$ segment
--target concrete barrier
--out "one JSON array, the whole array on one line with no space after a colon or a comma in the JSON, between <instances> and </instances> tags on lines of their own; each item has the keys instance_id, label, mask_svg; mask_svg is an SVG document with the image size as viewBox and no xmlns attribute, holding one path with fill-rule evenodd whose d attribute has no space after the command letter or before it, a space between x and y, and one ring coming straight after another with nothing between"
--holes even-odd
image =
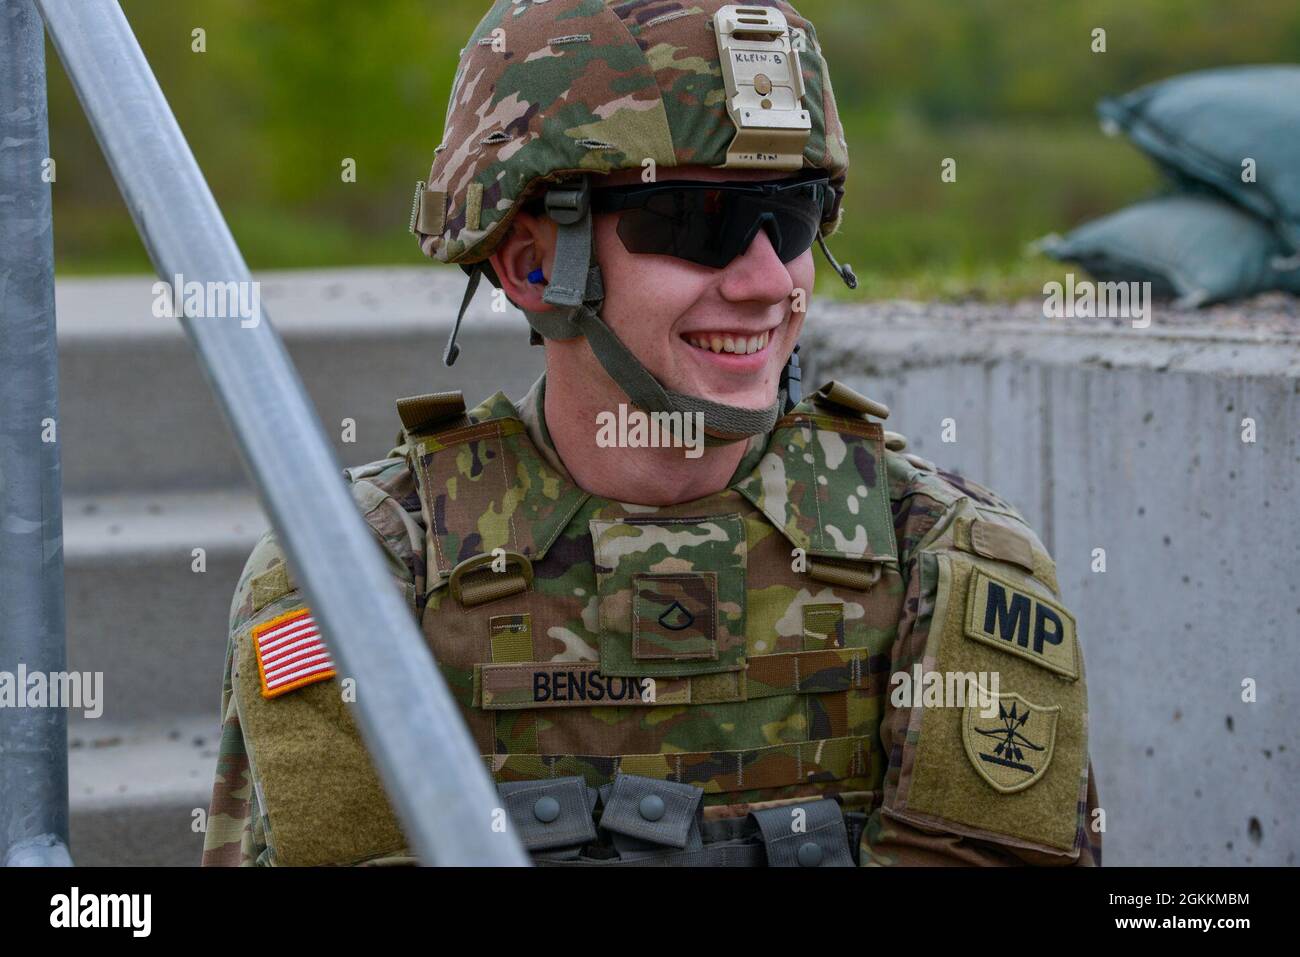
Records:
<instances>
[{"instance_id":1,"label":"concrete barrier","mask_svg":"<svg viewBox=\"0 0 1300 957\"><path fill-rule=\"evenodd\" d=\"M1294 864L1300 836L1288 813L1300 779L1300 738L1290 712L1300 674L1300 512L1296 509L1300 394L1300 331L1294 298L1259 299L1246 309L1157 314L1151 327L1043 319L1038 305L813 304L803 342L808 389L835 377L892 407L889 427L909 435L912 451L992 486L1022 509L1055 554L1066 601L1078 615L1089 677L1093 754L1105 816L1108 864ZM72 720L73 855L100 863L194 863L192 814L207 786L195 764L210 761L229 598L242 558L265 524L220 417L175 323L151 316L152 278L61 280L58 284L70 649L70 668L106 672L103 722ZM429 267L263 274L263 297L347 465L385 455L397 431L395 396L458 387L472 404L499 388L520 396L542 368L542 350L529 348L523 317L491 310L491 290L484 283L462 329L460 361L447 371L440 357L465 282L459 271ZM207 573L192 572L194 547L207 549ZM342 441L344 418L356 421L356 442ZM1242 442L1244 418L1254 420L1256 442ZM1245 680L1256 682L1257 701L1242 701ZM956 442L942 442L944 419L952 419ZM1106 572L1091 570L1098 549L1105 549Z\"/></svg>"},{"instance_id":2,"label":"concrete barrier","mask_svg":"<svg viewBox=\"0 0 1300 957\"><path fill-rule=\"evenodd\" d=\"M1044 319L1038 306L943 307L894 304L825 309L811 319L805 345L817 369L813 381L836 377L891 407L890 428L908 435L912 451L997 489L1024 512L1055 556L1065 600L1078 617L1089 683L1092 755L1106 817L1105 860L1111 864L1295 864L1300 846L1300 827L1293 815L1300 778L1300 734L1294 717L1300 683L1300 327L1295 322L1296 299L1261 300L1253 311L1218 309L1199 314L1158 313L1152 327ZM1244 419L1254 420L1255 442L1243 441ZM1104 549L1105 572L1093 571L1095 549ZM1255 683L1256 701L1243 702L1243 683ZM955 442L942 441L945 424L955 427Z\"/></svg>"}]
</instances>

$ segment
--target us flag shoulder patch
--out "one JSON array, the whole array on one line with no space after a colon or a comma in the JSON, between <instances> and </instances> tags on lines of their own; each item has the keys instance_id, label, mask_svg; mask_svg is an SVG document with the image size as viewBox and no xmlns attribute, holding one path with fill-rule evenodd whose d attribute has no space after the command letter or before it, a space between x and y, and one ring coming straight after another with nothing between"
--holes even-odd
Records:
<instances>
[{"instance_id":1,"label":"us flag shoulder patch","mask_svg":"<svg viewBox=\"0 0 1300 957\"><path fill-rule=\"evenodd\" d=\"M260 679L262 697L270 699L307 685L334 677L336 673L335 666L321 637L310 610L304 608L282 615L255 627L252 632Z\"/></svg>"}]
</instances>

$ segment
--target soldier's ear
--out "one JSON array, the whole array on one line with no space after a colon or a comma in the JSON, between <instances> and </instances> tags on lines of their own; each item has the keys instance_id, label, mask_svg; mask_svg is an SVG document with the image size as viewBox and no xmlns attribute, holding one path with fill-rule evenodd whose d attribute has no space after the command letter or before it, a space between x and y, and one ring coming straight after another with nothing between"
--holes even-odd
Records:
<instances>
[{"instance_id":1,"label":"soldier's ear","mask_svg":"<svg viewBox=\"0 0 1300 957\"><path fill-rule=\"evenodd\" d=\"M540 267L545 278L549 279L554 261L557 230L555 222L548 217L521 210L515 216L509 232L489 258L507 298L519 308L542 312L556 308L543 300L546 283L529 281L529 274Z\"/></svg>"}]
</instances>

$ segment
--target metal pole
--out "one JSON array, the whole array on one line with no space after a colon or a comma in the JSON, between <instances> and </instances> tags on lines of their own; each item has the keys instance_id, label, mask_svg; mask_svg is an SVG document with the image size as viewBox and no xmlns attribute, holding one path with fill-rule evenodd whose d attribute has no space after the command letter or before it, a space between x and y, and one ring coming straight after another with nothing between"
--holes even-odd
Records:
<instances>
[{"instance_id":1,"label":"metal pole","mask_svg":"<svg viewBox=\"0 0 1300 957\"><path fill-rule=\"evenodd\" d=\"M288 558L298 575L341 674L355 678L357 715L363 736L413 849L423 862L445 865L522 865L528 862L515 836L492 829L492 812L501 804L442 678L349 493L308 398L279 337L260 312L260 300L252 297L252 319L186 317L181 320L234 434ZM160 278L170 283L178 274L187 282L251 283L251 275L119 5L111 0L37 0L50 34Z\"/></svg>"},{"instance_id":2,"label":"metal pole","mask_svg":"<svg viewBox=\"0 0 1300 957\"><path fill-rule=\"evenodd\" d=\"M0 4L0 669L16 684L25 673L64 672L66 660L61 507L61 469L58 436L58 362L55 329L51 188L42 175L48 147L43 26L31 0L6 0ZM69 865L68 831L67 721L62 707L27 706L25 688L10 687L24 699L0 708L0 861L7 865Z\"/></svg>"}]
</instances>

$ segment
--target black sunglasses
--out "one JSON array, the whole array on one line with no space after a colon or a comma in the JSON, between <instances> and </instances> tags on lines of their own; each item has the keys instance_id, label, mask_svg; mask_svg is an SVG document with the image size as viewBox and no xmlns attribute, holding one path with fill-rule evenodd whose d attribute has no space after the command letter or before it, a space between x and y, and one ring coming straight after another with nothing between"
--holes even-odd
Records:
<instances>
[{"instance_id":1,"label":"black sunglasses","mask_svg":"<svg viewBox=\"0 0 1300 957\"><path fill-rule=\"evenodd\" d=\"M780 260L786 264L812 247L823 221L831 216L836 196L826 175L781 181L744 181L718 182L677 180L658 183L592 188L591 209L602 212L622 212L616 231L628 252L668 255L720 269L747 250L760 228L765 229Z\"/></svg>"}]
</instances>

